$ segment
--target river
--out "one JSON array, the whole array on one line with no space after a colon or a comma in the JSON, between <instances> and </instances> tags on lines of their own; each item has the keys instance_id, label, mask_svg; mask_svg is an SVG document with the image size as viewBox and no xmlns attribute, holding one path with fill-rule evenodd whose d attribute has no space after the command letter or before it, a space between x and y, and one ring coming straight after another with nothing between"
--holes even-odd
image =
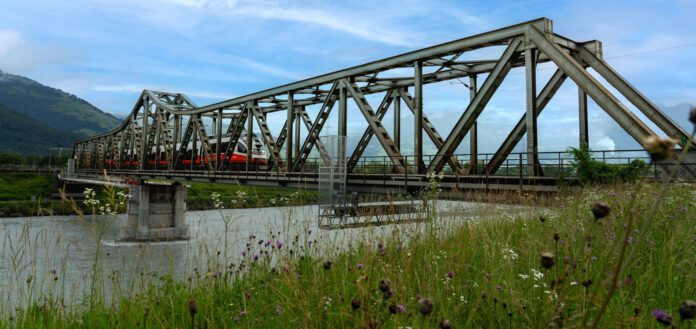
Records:
<instances>
[{"instance_id":1,"label":"river","mask_svg":"<svg viewBox=\"0 0 696 329\"><path fill-rule=\"evenodd\" d=\"M100 279L96 281L108 297L115 289L135 291L164 273L181 280L221 268L221 263L238 264L243 258L250 262L255 257L274 257L259 251L269 244L265 250L278 250L272 246L282 246L285 251L292 250L299 252L310 248L318 249L320 256L325 257L360 242L375 243L390 236L395 229L401 232L417 232L429 223L396 224L346 229L328 230L319 229L317 218L318 206L285 207L197 211L187 211L186 220L190 228L190 239L183 241L139 243L135 242L119 242L126 216L100 216L85 219L75 216L0 218L0 301L19 308L43 296L63 298L68 305L76 303L90 290L94 272ZM438 201L438 225L450 227L494 212L510 213L521 208L516 207L449 201ZM224 263L226 253L228 261Z\"/></svg>"}]
</instances>

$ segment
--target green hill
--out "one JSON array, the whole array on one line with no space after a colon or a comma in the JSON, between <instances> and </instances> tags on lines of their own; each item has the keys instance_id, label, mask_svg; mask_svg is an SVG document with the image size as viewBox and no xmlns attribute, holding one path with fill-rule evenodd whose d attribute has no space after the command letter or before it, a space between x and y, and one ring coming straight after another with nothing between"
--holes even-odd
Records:
<instances>
[{"instance_id":1,"label":"green hill","mask_svg":"<svg viewBox=\"0 0 696 329\"><path fill-rule=\"evenodd\" d=\"M81 137L74 133L58 130L43 123L21 114L14 111L0 103L0 152L7 151L25 154L47 154L52 147L72 147L74 141Z\"/></svg>"},{"instance_id":2,"label":"green hill","mask_svg":"<svg viewBox=\"0 0 696 329\"><path fill-rule=\"evenodd\" d=\"M10 74L0 71L0 102L13 111L61 131L70 132L82 137L90 136L110 130L117 126L121 121L110 114L104 112L78 97L60 90L43 85L33 80L20 76ZM0 144L6 144L4 138ZM3 125L7 121L3 118ZM16 135L15 139L22 138ZM5 145L0 145L0 147L8 147Z\"/></svg>"}]
</instances>

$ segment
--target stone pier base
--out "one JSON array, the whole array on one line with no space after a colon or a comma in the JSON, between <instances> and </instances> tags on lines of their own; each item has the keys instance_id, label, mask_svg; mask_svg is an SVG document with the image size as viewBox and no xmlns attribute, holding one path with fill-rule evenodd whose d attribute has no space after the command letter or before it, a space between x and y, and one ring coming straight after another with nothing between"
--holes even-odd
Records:
<instances>
[{"instance_id":1,"label":"stone pier base","mask_svg":"<svg viewBox=\"0 0 696 329\"><path fill-rule=\"evenodd\" d=\"M124 240L139 241L155 241L189 239L188 228L185 222L186 204L186 186L178 185L140 185L131 187L129 192L132 196L129 201L127 222L124 228Z\"/></svg>"}]
</instances>

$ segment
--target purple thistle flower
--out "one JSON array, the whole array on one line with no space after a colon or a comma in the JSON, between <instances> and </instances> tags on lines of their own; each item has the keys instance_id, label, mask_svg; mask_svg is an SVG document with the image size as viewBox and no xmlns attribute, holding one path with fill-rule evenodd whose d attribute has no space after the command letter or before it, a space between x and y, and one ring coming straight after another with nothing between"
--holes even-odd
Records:
<instances>
[{"instance_id":1,"label":"purple thistle flower","mask_svg":"<svg viewBox=\"0 0 696 329\"><path fill-rule=\"evenodd\" d=\"M633 238L629 236L629 237L626 238L627 245L628 244L632 244L633 240Z\"/></svg>"},{"instance_id":2,"label":"purple thistle flower","mask_svg":"<svg viewBox=\"0 0 696 329\"><path fill-rule=\"evenodd\" d=\"M253 262L254 262L258 261L259 257L259 256L258 252L257 254L254 254L252 260L253 258Z\"/></svg>"},{"instance_id":3,"label":"purple thistle flower","mask_svg":"<svg viewBox=\"0 0 696 329\"><path fill-rule=\"evenodd\" d=\"M407 310L406 309L404 305L402 304L398 304L397 306L396 304L396 309L398 313L406 313Z\"/></svg>"},{"instance_id":4,"label":"purple thistle flower","mask_svg":"<svg viewBox=\"0 0 696 329\"><path fill-rule=\"evenodd\" d=\"M275 245L277 249L283 249L281 248L285 245L284 244L281 240L277 240Z\"/></svg>"},{"instance_id":5,"label":"purple thistle flower","mask_svg":"<svg viewBox=\"0 0 696 329\"><path fill-rule=\"evenodd\" d=\"M663 310L659 309L656 309L651 312L651 314L659 323L667 326L671 325L671 321L672 319L670 315Z\"/></svg>"},{"instance_id":6,"label":"purple thistle flower","mask_svg":"<svg viewBox=\"0 0 696 329\"><path fill-rule=\"evenodd\" d=\"M309 234L307 235L311 235L312 234L312 230L310 228L307 233Z\"/></svg>"},{"instance_id":7,"label":"purple thistle flower","mask_svg":"<svg viewBox=\"0 0 696 329\"><path fill-rule=\"evenodd\" d=\"M614 191L613 191L609 194L613 197L616 197L617 195L618 194Z\"/></svg>"},{"instance_id":8,"label":"purple thistle flower","mask_svg":"<svg viewBox=\"0 0 696 329\"><path fill-rule=\"evenodd\" d=\"M359 263L358 265L357 263L357 268L360 269L361 269L365 266L361 263Z\"/></svg>"},{"instance_id":9,"label":"purple thistle flower","mask_svg":"<svg viewBox=\"0 0 696 329\"><path fill-rule=\"evenodd\" d=\"M447 277L450 279L452 279L454 275L454 272L450 270L449 272L448 270Z\"/></svg>"},{"instance_id":10,"label":"purple thistle flower","mask_svg":"<svg viewBox=\"0 0 696 329\"><path fill-rule=\"evenodd\" d=\"M271 240L267 240L264 244L265 247L269 247L270 246L272 242Z\"/></svg>"},{"instance_id":11,"label":"purple thistle flower","mask_svg":"<svg viewBox=\"0 0 696 329\"><path fill-rule=\"evenodd\" d=\"M240 253L242 257L245 257L246 255L246 253L247 252L243 251Z\"/></svg>"}]
</instances>

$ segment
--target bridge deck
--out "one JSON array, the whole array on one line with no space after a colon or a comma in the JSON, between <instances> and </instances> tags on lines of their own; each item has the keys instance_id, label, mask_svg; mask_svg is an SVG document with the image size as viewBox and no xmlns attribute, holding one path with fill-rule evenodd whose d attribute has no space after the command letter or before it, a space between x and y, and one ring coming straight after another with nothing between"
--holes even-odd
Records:
<instances>
[{"instance_id":1,"label":"bridge deck","mask_svg":"<svg viewBox=\"0 0 696 329\"><path fill-rule=\"evenodd\" d=\"M111 184L127 185L126 180L130 178L140 181L149 180L163 180L205 182L212 182L226 184L237 184L257 186L271 186L295 188L317 189L319 184L319 173L250 171L234 172L216 172L181 170L172 171L152 170L108 170L107 174ZM470 190L514 190L554 192L558 189L558 178L552 177L524 176L502 176L468 175L464 176L450 175L444 175L438 186L447 191ZM429 184L427 176L423 174L404 173L398 174L360 174L352 173L347 175L347 187L348 191L379 193L407 193L425 189ZM95 184L106 184L104 177L104 171L96 170L81 170L71 177L62 177L63 180L84 182L89 179ZM574 185L576 180L572 178L566 178L564 182L568 185Z\"/></svg>"}]
</instances>

